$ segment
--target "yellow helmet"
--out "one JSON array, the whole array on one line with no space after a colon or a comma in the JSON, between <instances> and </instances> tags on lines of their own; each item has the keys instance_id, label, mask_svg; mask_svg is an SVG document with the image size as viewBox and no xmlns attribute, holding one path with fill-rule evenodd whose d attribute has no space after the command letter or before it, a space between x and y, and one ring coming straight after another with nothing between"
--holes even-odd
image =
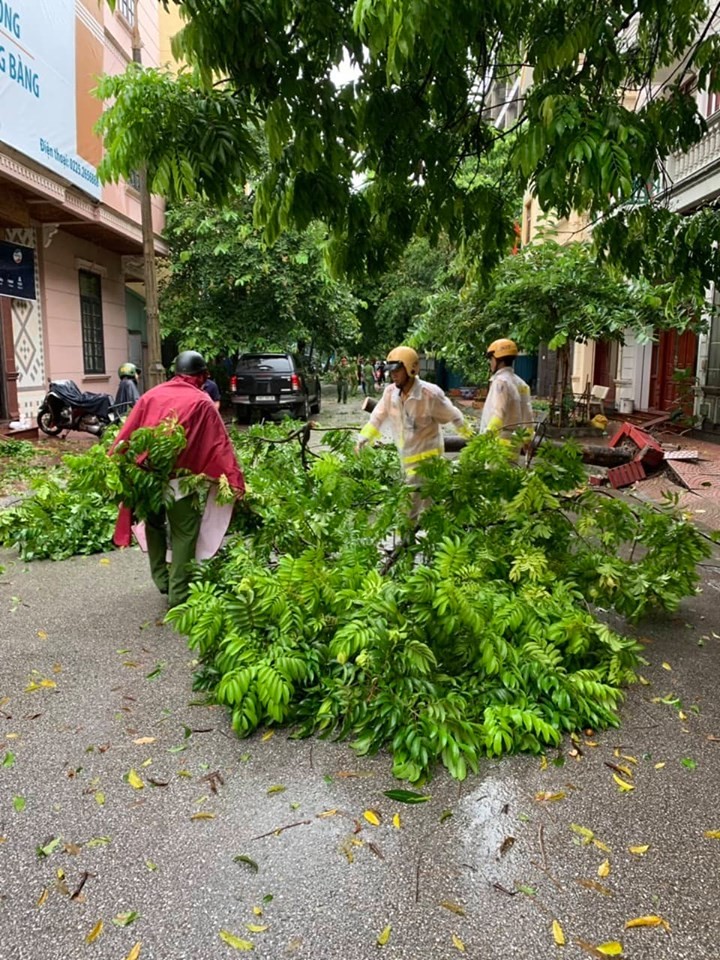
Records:
<instances>
[{"instance_id":1,"label":"yellow helmet","mask_svg":"<svg viewBox=\"0 0 720 960\"><path fill-rule=\"evenodd\" d=\"M513 340L504 338L493 341L487 348L486 354L489 358L493 357L497 359L505 357L515 357L519 353L517 345Z\"/></svg>"},{"instance_id":2,"label":"yellow helmet","mask_svg":"<svg viewBox=\"0 0 720 960\"><path fill-rule=\"evenodd\" d=\"M402 364L409 376L417 376L419 372L419 357L417 353L413 348L406 346L400 346L391 350L387 356L386 361L390 366L391 372L397 365Z\"/></svg>"}]
</instances>

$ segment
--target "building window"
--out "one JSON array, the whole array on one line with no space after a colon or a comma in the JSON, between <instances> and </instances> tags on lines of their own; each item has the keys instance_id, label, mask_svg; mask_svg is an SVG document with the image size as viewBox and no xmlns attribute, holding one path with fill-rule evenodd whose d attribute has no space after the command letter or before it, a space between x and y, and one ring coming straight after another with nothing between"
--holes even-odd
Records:
<instances>
[{"instance_id":1,"label":"building window","mask_svg":"<svg viewBox=\"0 0 720 960\"><path fill-rule=\"evenodd\" d=\"M130 174L127 181L128 185L130 186L139 192L141 188L140 173L134 169Z\"/></svg>"},{"instance_id":2,"label":"building window","mask_svg":"<svg viewBox=\"0 0 720 960\"><path fill-rule=\"evenodd\" d=\"M716 91L707 91L706 110L705 116L708 118L712 116L720 110L720 92Z\"/></svg>"},{"instance_id":3,"label":"building window","mask_svg":"<svg viewBox=\"0 0 720 960\"><path fill-rule=\"evenodd\" d=\"M84 370L85 374L105 374L105 368L101 283L100 275L84 271L79 271L79 278L83 352Z\"/></svg>"},{"instance_id":4,"label":"building window","mask_svg":"<svg viewBox=\"0 0 720 960\"><path fill-rule=\"evenodd\" d=\"M720 316L716 315L713 318L709 335L709 345L707 367L706 386L714 388L720 388Z\"/></svg>"},{"instance_id":5,"label":"building window","mask_svg":"<svg viewBox=\"0 0 720 960\"><path fill-rule=\"evenodd\" d=\"M118 0L117 5L117 9L122 17L130 26L134 26L135 14L135 0Z\"/></svg>"}]
</instances>

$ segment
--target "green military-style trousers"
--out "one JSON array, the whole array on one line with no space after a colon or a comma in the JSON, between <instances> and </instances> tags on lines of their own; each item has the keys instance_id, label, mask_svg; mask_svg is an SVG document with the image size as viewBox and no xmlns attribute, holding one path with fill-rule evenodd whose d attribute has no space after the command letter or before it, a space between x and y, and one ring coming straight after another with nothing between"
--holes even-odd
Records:
<instances>
[{"instance_id":1,"label":"green military-style trousers","mask_svg":"<svg viewBox=\"0 0 720 960\"><path fill-rule=\"evenodd\" d=\"M190 565L194 558L202 517L195 498L188 496L168 504L161 513L148 516L145 525L149 560L152 579L161 593L168 595L168 606L173 607L184 602L188 595L190 576ZM168 563L165 558L169 546L172 552L172 560Z\"/></svg>"}]
</instances>

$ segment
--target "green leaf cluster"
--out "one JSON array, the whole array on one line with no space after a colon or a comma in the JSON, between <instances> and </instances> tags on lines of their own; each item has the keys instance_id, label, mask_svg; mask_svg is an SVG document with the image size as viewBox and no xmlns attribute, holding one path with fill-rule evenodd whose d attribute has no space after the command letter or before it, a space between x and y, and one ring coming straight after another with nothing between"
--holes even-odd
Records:
<instances>
[{"instance_id":1,"label":"green leaf cluster","mask_svg":"<svg viewBox=\"0 0 720 960\"><path fill-rule=\"evenodd\" d=\"M0 544L18 549L22 561L41 559L61 560L78 554L82 555L105 551L112 547L112 537L118 510L102 493L95 491L79 492L57 477L34 477L30 483L30 493L19 505L0 511Z\"/></svg>"},{"instance_id":2,"label":"green leaf cluster","mask_svg":"<svg viewBox=\"0 0 720 960\"><path fill-rule=\"evenodd\" d=\"M301 230L317 219L326 222L329 232L328 255L338 272L374 272L418 234L436 241L442 234L459 247L474 243L484 270L505 254L514 236L501 184L457 176L496 149L498 108L519 106L508 177L536 195L544 212L612 215L658 180L671 153L698 143L707 128L687 83L694 75L700 88L718 89L720 43L708 28L708 7L704 0L608 0L598 6L578 0L507 0L484 4L474 0L329 0L173 0L187 23L174 41L174 54L188 67L179 77L131 64L125 76L101 78L97 94L110 104L99 124L107 151L99 172L108 179L147 167L152 188L172 199L202 194L219 202L257 173L255 216L270 244L289 226ZM260 170L258 140L264 141L271 164ZM507 91L505 104L490 102L497 91ZM666 211L677 228L681 214ZM678 244L691 239L680 229Z\"/></svg>"},{"instance_id":3,"label":"green leaf cluster","mask_svg":"<svg viewBox=\"0 0 720 960\"><path fill-rule=\"evenodd\" d=\"M532 472L516 466L515 449L488 435L475 438L454 462L441 459L425 464L422 494L433 498L417 537L408 514L413 492L400 481L395 451L381 448L354 456L347 433L329 435L330 450L314 459L305 471L290 444L264 442L257 427L236 441L251 482L233 541L198 576L187 602L167 615L196 651L200 664L195 684L229 709L235 731L244 737L263 724L293 724L297 733L349 738L359 755L390 748L395 776L415 783L428 777L439 762L460 780L484 758L519 751L540 752L576 728L616 726L623 685L633 681L639 646L599 618L600 606L636 619L651 609L674 609L697 585L696 563L709 551L698 531L670 508L656 511L583 491L584 474L579 449L541 447Z\"/></svg>"},{"instance_id":4,"label":"green leaf cluster","mask_svg":"<svg viewBox=\"0 0 720 960\"><path fill-rule=\"evenodd\" d=\"M286 350L302 338L322 352L330 351L334 345L353 340L357 333L356 300L350 288L343 282L331 278L324 262L324 231L319 224L312 224L302 234L288 230L270 249L263 240L261 230L253 224L253 197L237 189L221 208L200 200L188 200L168 208L166 219L166 237L169 248L169 269L161 284L160 299L161 321L164 335L172 337L181 346L191 346L209 356L234 355L237 350L274 349Z\"/></svg>"},{"instance_id":5,"label":"green leaf cluster","mask_svg":"<svg viewBox=\"0 0 720 960\"><path fill-rule=\"evenodd\" d=\"M0 512L0 544L17 548L23 560L47 558L57 560L80 554L90 554L111 549L118 503L130 508L137 519L144 520L151 513L160 513L168 495L168 480L176 475L189 492L200 497L206 492L203 480L175 467L178 456L186 445L185 431L177 421L168 420L155 427L138 429L112 452L116 430L110 428L100 441L81 454L65 454L62 468L55 477L47 475L30 479L30 493L19 505Z\"/></svg>"}]
</instances>

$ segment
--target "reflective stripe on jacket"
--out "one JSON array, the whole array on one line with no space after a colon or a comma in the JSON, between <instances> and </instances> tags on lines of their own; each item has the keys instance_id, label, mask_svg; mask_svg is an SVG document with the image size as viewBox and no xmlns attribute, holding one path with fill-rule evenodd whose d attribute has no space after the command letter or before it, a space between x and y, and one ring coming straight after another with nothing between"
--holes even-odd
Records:
<instances>
[{"instance_id":1,"label":"reflective stripe on jacket","mask_svg":"<svg viewBox=\"0 0 720 960\"><path fill-rule=\"evenodd\" d=\"M409 393L404 397L393 383L386 386L381 398L373 410L369 421L361 431L361 436L371 441L377 440L380 436L380 429L385 422L389 423L395 443L399 452L404 471L409 478L414 474L416 464L430 457L439 456L444 452L444 443L441 425L452 423L459 432L464 432L464 419L462 414L436 385L416 378Z\"/></svg>"},{"instance_id":2,"label":"reflective stripe on jacket","mask_svg":"<svg viewBox=\"0 0 720 960\"><path fill-rule=\"evenodd\" d=\"M480 432L507 430L511 432L524 426L531 427L535 421L531 403L529 386L509 367L502 367L491 377L489 392L483 408L480 424Z\"/></svg>"}]
</instances>

